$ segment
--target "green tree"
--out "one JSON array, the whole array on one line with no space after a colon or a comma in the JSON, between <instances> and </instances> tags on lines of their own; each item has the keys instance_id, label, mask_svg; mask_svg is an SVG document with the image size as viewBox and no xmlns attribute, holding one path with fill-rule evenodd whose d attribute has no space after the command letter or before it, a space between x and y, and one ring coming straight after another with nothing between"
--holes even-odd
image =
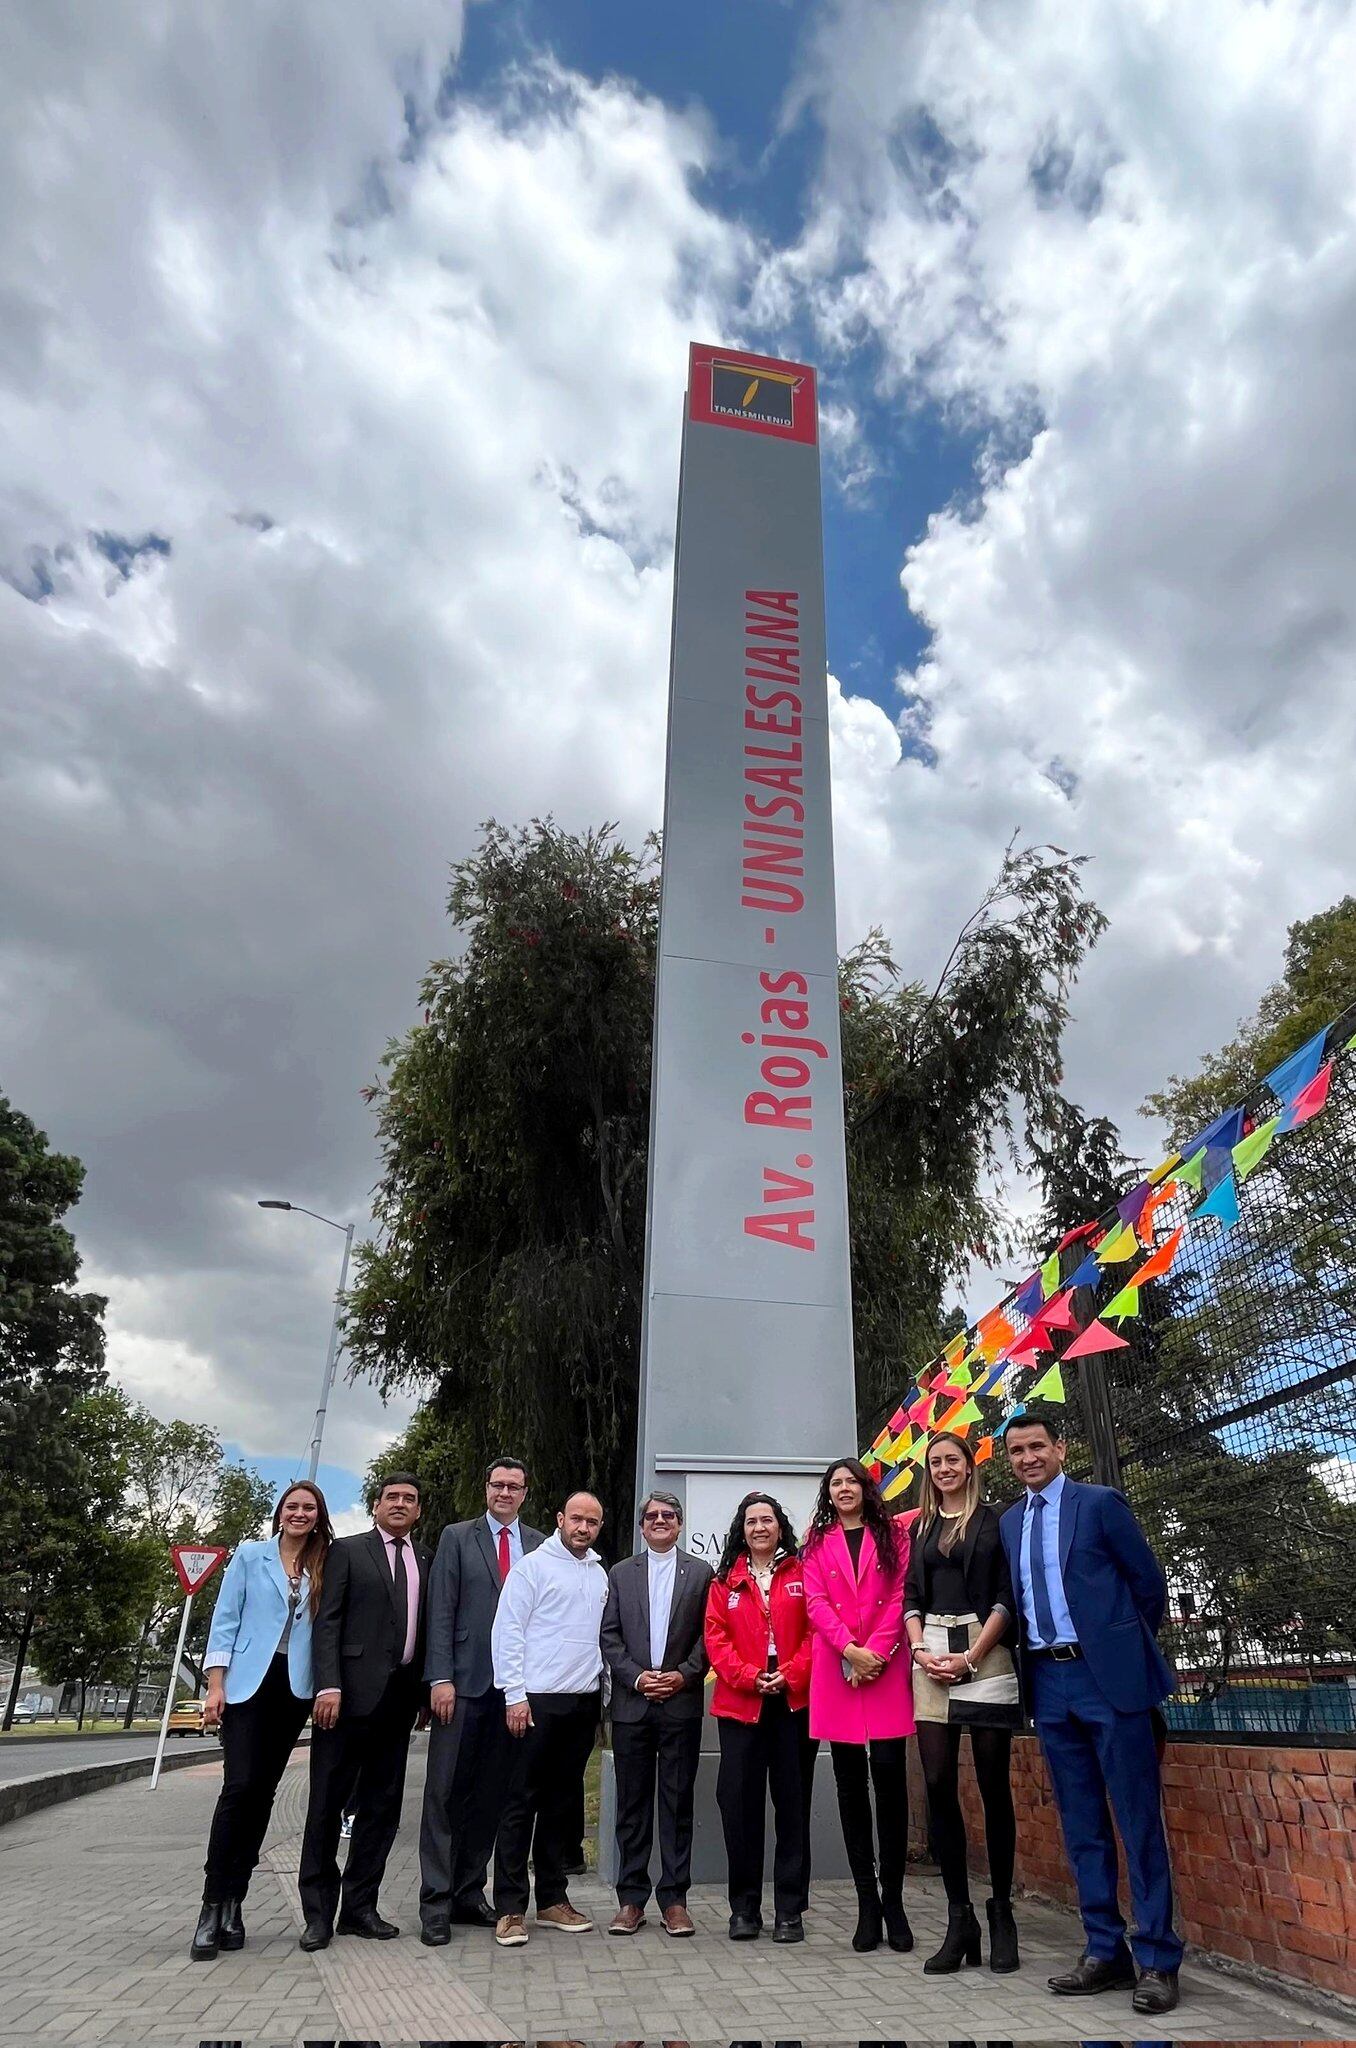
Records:
<instances>
[{"instance_id":1,"label":"green tree","mask_svg":"<svg viewBox=\"0 0 1356 2048\"><path fill-rule=\"evenodd\" d=\"M635 1435L658 886L656 842L633 854L610 829L575 837L546 822L516 832L490 824L478 851L454 870L448 909L465 942L459 955L433 964L420 991L425 1020L388 1049L374 1101L383 1153L378 1240L360 1247L345 1325L354 1369L429 1399L382 1468L406 1461L439 1474L430 1522L481 1506L480 1469L493 1453L510 1447L528 1460L537 1512L548 1513L572 1483L601 1491L615 1526L629 1526ZM1081 891L1081 863L1057 849L1009 847L998 875L930 984L900 977L882 934L873 933L841 963L841 992L859 1404L865 1415L896 1389L904 1358L926 1356L942 1323L944 1293L974 1257L996 1257L1017 1236L993 1189L997 1171L1032 1131L1057 1132L1066 1110L1058 1091L1061 1040L1072 978L1105 921Z\"/></svg>"},{"instance_id":2,"label":"green tree","mask_svg":"<svg viewBox=\"0 0 1356 2048\"><path fill-rule=\"evenodd\" d=\"M76 1682L79 1693L77 1725L82 1728L90 1687L127 1678L130 1662L130 1646L160 1563L154 1545L145 1538L117 1528L95 1524L84 1528L78 1570L63 1573L48 1597L38 1641L38 1667L43 1680L63 1685Z\"/></svg>"},{"instance_id":3,"label":"green tree","mask_svg":"<svg viewBox=\"0 0 1356 2048\"><path fill-rule=\"evenodd\" d=\"M1 1725L8 1730L36 1618L48 1590L55 1551L47 1525L51 1502L60 1501L75 1521L100 1512L103 1476L89 1465L84 1435L71 1421L81 1401L104 1382L103 1298L76 1288L80 1262L73 1237L61 1220L79 1200L85 1170L76 1158L51 1151L45 1132L0 1096L0 1633L16 1645L15 1670Z\"/></svg>"}]
</instances>

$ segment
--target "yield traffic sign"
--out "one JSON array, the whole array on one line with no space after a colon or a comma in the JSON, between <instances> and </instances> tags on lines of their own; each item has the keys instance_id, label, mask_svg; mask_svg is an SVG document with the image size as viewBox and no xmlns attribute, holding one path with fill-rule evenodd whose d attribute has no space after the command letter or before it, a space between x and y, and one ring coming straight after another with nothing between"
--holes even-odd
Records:
<instances>
[{"instance_id":1,"label":"yield traffic sign","mask_svg":"<svg viewBox=\"0 0 1356 2048\"><path fill-rule=\"evenodd\" d=\"M191 1596L206 1582L229 1553L223 1546L197 1546L175 1545L170 1547L172 1560L185 1592Z\"/></svg>"}]
</instances>

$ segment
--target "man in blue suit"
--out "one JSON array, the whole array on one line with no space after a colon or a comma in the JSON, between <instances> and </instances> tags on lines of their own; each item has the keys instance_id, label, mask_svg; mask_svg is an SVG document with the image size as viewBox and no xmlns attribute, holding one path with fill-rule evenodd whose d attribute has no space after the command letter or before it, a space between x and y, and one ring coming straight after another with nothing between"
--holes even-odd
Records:
<instances>
[{"instance_id":1,"label":"man in blue suit","mask_svg":"<svg viewBox=\"0 0 1356 2048\"><path fill-rule=\"evenodd\" d=\"M1024 1692L1050 1771L1086 1933L1086 1951L1074 1968L1048 1981L1056 1993L1078 1996L1134 1984L1132 2005L1140 2013L1160 2015L1176 2008L1182 1945L1174 1930L1171 1875L1163 1818L1153 1711L1174 1689L1175 1677L1155 1642L1167 1606L1165 1577L1125 1498L1114 1489L1075 1482L1063 1475L1066 1447L1058 1412L1034 1407L1008 1425L1004 1442L1014 1473L1028 1491L1001 1518L1000 1527L1021 1612ZM1117 1897L1118 1861L1108 1797L1124 1844L1136 1930L1129 1949Z\"/></svg>"}]
</instances>

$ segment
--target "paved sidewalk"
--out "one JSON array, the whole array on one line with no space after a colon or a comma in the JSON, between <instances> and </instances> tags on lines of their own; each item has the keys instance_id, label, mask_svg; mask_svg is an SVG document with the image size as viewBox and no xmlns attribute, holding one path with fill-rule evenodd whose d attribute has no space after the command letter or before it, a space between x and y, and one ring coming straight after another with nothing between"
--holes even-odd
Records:
<instances>
[{"instance_id":1,"label":"paved sidewalk","mask_svg":"<svg viewBox=\"0 0 1356 2048\"><path fill-rule=\"evenodd\" d=\"M938 1940L945 1914L935 1880L912 1881L908 1903L920 1948L913 1956L854 1956L848 1944L854 1913L847 1886L820 1886L801 1948L729 1944L722 1897L710 1889L693 1896L699 1939L672 1943L653 1924L631 1941L536 1932L526 1950L502 1951L481 1931L458 1930L449 1949L427 1951L417 1941L417 1802L424 1746L417 1742L409 1802L382 1905L406 1930L400 1942L380 1944L341 1939L313 1958L299 1952L295 1873L307 1774L301 1757L284 1778L269 1848L247 1905L248 1948L198 1966L186 1954L200 1891L202 1854L220 1769L209 1763L174 1774L152 1795L144 1784L121 1786L0 1829L0 2038L7 2048L53 2043L128 2044L378 2042L549 2039L577 2042L659 2041L1073 2040L1092 2033L1123 2039L1334 2039L1343 2026L1299 1994L1274 1993L1196 1966L1184 1973L1184 2004L1171 2023L1136 2024L1126 1995L1072 2003L1051 1998L1044 1978L1077 1952L1077 1927L1064 1914L1030 1905L1018 1909L1025 1967L1013 1978L973 1970L949 1979L924 1978L919 1960ZM575 1887L575 1900L603 1918L612 1900L592 1879Z\"/></svg>"}]
</instances>

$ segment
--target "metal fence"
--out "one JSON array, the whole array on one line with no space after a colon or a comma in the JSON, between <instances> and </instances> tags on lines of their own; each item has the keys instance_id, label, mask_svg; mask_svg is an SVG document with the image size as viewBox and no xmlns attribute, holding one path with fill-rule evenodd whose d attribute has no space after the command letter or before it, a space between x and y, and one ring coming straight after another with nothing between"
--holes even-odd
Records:
<instances>
[{"instance_id":1,"label":"metal fence","mask_svg":"<svg viewBox=\"0 0 1356 2048\"><path fill-rule=\"evenodd\" d=\"M1069 1471L1124 1489L1163 1563L1169 1580L1169 1617L1161 1640L1181 1679L1166 1714L1175 1734L1281 1737L1293 1743L1356 1742L1356 1052L1344 1051L1356 1027L1356 1010L1331 1027L1322 1050L1332 1059L1325 1106L1296 1129L1266 1128L1289 1104L1259 1082L1224 1138L1260 1136L1241 1153L1228 1143L1196 1153L1193 1180L1164 1173L1132 1259L1100 1267L1094 1284L1068 1294L1077 1322L1034 1360L990 1362L973 1387L985 1430L994 1431L1058 1356L1070 1442ZM1167 1271L1143 1284L1123 1321L1106 1316L1136 1272L1183 1227ZM1097 1317L1125 1344L1066 1362L1062 1355ZM1059 1288L1090 1269L1086 1237L1059 1254ZM1020 1347L1032 1324L1013 1298L1002 1306ZM989 1468L995 1498L1014 1491L1004 1458L997 1454ZM1115 1211L1100 1222L1108 1233L1124 1227Z\"/></svg>"}]
</instances>

